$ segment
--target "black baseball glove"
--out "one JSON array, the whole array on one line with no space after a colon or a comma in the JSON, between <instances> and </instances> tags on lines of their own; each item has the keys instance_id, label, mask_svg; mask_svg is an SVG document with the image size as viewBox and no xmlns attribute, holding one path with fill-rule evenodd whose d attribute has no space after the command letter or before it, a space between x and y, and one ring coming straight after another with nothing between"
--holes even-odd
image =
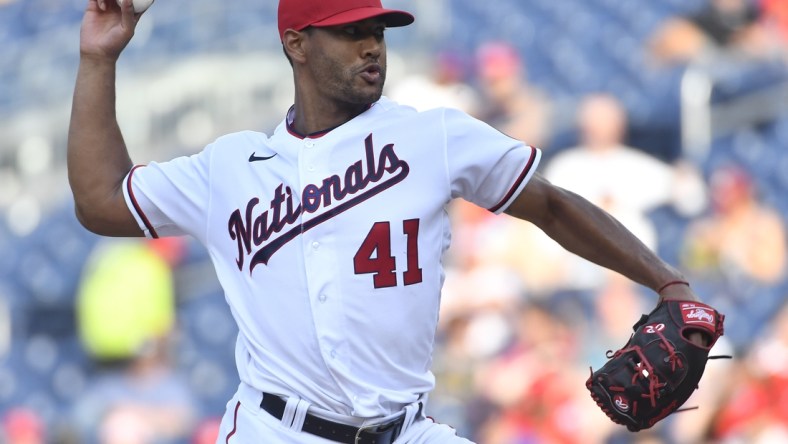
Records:
<instances>
[{"instance_id":1,"label":"black baseball glove","mask_svg":"<svg viewBox=\"0 0 788 444\"><path fill-rule=\"evenodd\" d=\"M649 428L681 407L697 387L709 358L709 350L723 333L724 316L708 305L692 301L664 300L648 315L643 315L633 328L634 332L624 347L614 352L608 350L609 361L600 369L592 372L586 384L591 396L613 422L624 425L632 432ZM706 346L697 345L688 338L692 332L700 332L706 339Z\"/></svg>"}]
</instances>

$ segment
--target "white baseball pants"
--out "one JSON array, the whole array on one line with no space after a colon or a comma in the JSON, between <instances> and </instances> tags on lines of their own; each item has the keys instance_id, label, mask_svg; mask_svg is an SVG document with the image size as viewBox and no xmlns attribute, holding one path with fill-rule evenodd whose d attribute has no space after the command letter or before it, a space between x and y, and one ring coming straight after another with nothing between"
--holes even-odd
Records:
<instances>
[{"instance_id":1,"label":"white baseball pants","mask_svg":"<svg viewBox=\"0 0 788 444\"><path fill-rule=\"evenodd\" d=\"M260 408L261 393L242 382L237 392L229 402L221 424L217 444L337 444L334 442L284 425L282 421L277 419ZM436 423L422 415L414 418L417 408L406 409L406 421L401 434L394 444L474 444L469 440L456 436L454 429L446 425ZM288 422L294 422L291 415Z\"/></svg>"}]
</instances>

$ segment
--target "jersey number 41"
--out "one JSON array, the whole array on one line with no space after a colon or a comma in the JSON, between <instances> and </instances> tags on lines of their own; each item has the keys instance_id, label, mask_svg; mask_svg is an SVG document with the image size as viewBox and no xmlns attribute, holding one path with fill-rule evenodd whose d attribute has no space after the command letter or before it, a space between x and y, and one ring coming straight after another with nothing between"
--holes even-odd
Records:
<instances>
[{"instance_id":1,"label":"jersey number 41","mask_svg":"<svg viewBox=\"0 0 788 444\"><path fill-rule=\"evenodd\" d=\"M373 274L374 288L383 288L398 286L398 279L396 271L396 259L392 254L391 222L377 222L373 226L354 257L354 269L356 274ZM403 274L404 285L410 285L422 282L422 270L419 266L418 255L418 245L419 219L403 220L403 231L407 239L406 251L407 261L407 268Z\"/></svg>"}]
</instances>

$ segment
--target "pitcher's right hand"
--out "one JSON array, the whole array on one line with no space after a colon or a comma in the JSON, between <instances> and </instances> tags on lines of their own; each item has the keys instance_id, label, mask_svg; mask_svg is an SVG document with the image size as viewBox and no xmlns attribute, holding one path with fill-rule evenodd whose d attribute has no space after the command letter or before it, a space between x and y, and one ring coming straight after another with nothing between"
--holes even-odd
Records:
<instances>
[{"instance_id":1,"label":"pitcher's right hand","mask_svg":"<svg viewBox=\"0 0 788 444\"><path fill-rule=\"evenodd\" d=\"M89 0L82 23L80 35L80 53L82 57L101 58L116 61L133 36L139 19L143 13L135 13L133 7L132 0L123 0L121 7L115 0Z\"/></svg>"}]
</instances>

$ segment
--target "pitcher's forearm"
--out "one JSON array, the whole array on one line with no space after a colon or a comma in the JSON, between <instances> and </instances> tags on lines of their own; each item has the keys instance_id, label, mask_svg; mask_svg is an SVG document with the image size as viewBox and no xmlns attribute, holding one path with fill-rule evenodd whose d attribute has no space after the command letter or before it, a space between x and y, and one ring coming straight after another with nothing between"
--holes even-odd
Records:
<instances>
[{"instance_id":1,"label":"pitcher's forearm","mask_svg":"<svg viewBox=\"0 0 788 444\"><path fill-rule=\"evenodd\" d=\"M536 225L549 236L569 251L599 265L617 272L632 280L655 290L660 289L665 283L683 279L681 273L663 261L649 249L618 221L604 211L580 196L567 190L554 186L537 174L531 181L507 211L511 215L530 221Z\"/></svg>"},{"instance_id":2,"label":"pitcher's forearm","mask_svg":"<svg viewBox=\"0 0 788 444\"><path fill-rule=\"evenodd\" d=\"M656 290L667 282L684 279L680 272L663 261L618 221L614 218L578 195L564 190L565 196L553 209L556 213L550 224L544 227L545 232L569 251L599 265L622 274L634 281Z\"/></svg>"},{"instance_id":3,"label":"pitcher's forearm","mask_svg":"<svg viewBox=\"0 0 788 444\"><path fill-rule=\"evenodd\" d=\"M80 219L93 217L91 213L101 210L106 215L108 209L123 203L121 186L123 179L132 166L116 117L115 104L115 62L110 59L82 56L80 63L73 100L71 120L69 131L67 160L69 180ZM126 209L117 207L117 212Z\"/></svg>"}]
</instances>

